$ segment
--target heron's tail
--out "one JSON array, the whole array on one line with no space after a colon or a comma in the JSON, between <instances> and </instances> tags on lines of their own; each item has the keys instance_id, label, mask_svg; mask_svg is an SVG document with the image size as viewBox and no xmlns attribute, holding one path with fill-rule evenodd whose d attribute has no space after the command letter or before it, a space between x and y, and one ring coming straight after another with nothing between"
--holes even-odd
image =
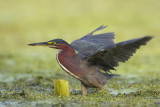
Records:
<instances>
[{"instance_id":1,"label":"heron's tail","mask_svg":"<svg viewBox=\"0 0 160 107\"><path fill-rule=\"evenodd\" d=\"M110 79L113 78L120 76L121 75L115 74L106 74L109 75Z\"/></svg>"}]
</instances>

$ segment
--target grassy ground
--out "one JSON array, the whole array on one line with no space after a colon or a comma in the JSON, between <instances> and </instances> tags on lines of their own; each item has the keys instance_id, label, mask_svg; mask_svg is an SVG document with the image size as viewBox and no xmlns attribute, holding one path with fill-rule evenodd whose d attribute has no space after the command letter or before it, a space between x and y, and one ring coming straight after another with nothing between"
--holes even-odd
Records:
<instances>
[{"instance_id":1,"label":"grassy ground","mask_svg":"<svg viewBox=\"0 0 160 107\"><path fill-rule=\"evenodd\" d=\"M17 106L28 105L33 106L37 105L42 106L42 105L55 106L89 106L87 105L96 106L119 106L130 105L134 106L139 105L145 105L147 106L160 104L160 72L159 67L160 63L159 36L160 32L159 28L160 22L160 16L159 12L160 8L160 0L136 0L132 1L124 0L119 1L115 0L100 0L89 1L83 0L79 1L71 0L66 1L64 0L57 1L49 0L31 0L23 1L19 0L9 1L0 0L0 106ZM108 84L104 87L108 92L105 94L101 92L91 93L86 97L80 96L80 83L65 73L57 64L55 56L57 51L52 49L41 47L31 47L27 46L28 43L46 41L57 38L62 38L70 43L72 41L90 32L102 24L110 25L107 29L99 32L115 32L116 36L116 42L143 36L146 35L154 35L155 37L147 46L143 47L127 62L125 64L121 63L119 67L117 67L117 71L113 71L113 73L120 74L120 77L110 80ZM65 79L70 81L71 93L71 97L67 98L54 96L54 87L52 81L55 79Z\"/></svg>"}]
</instances>

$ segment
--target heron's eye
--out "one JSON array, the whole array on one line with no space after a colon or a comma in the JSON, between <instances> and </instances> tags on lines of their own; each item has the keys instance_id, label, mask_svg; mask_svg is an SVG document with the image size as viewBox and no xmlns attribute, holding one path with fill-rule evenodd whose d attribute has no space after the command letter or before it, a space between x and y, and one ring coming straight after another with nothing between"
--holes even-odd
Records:
<instances>
[{"instance_id":1,"label":"heron's eye","mask_svg":"<svg viewBox=\"0 0 160 107\"><path fill-rule=\"evenodd\" d=\"M55 45L57 43L55 42L48 42L49 45Z\"/></svg>"}]
</instances>

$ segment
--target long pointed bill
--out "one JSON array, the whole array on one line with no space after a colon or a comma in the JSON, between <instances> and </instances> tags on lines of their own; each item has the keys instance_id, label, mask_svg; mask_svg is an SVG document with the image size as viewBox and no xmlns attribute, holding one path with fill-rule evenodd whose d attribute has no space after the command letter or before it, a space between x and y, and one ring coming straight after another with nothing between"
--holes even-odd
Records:
<instances>
[{"instance_id":1,"label":"long pointed bill","mask_svg":"<svg viewBox=\"0 0 160 107\"><path fill-rule=\"evenodd\" d=\"M27 45L34 46L49 46L48 42L41 42L39 43L33 43Z\"/></svg>"}]
</instances>

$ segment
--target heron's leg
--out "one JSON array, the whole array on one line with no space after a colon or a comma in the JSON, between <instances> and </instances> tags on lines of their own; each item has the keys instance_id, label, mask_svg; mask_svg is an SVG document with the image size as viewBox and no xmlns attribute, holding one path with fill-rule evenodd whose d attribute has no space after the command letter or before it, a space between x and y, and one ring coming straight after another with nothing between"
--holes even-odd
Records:
<instances>
[{"instance_id":1,"label":"heron's leg","mask_svg":"<svg viewBox=\"0 0 160 107\"><path fill-rule=\"evenodd\" d=\"M100 90L104 93L107 93L107 91L101 87L98 89Z\"/></svg>"},{"instance_id":2,"label":"heron's leg","mask_svg":"<svg viewBox=\"0 0 160 107\"><path fill-rule=\"evenodd\" d=\"M83 86L83 83L81 83L81 87L82 95L85 95L86 97L87 93L87 88L84 84Z\"/></svg>"}]
</instances>

